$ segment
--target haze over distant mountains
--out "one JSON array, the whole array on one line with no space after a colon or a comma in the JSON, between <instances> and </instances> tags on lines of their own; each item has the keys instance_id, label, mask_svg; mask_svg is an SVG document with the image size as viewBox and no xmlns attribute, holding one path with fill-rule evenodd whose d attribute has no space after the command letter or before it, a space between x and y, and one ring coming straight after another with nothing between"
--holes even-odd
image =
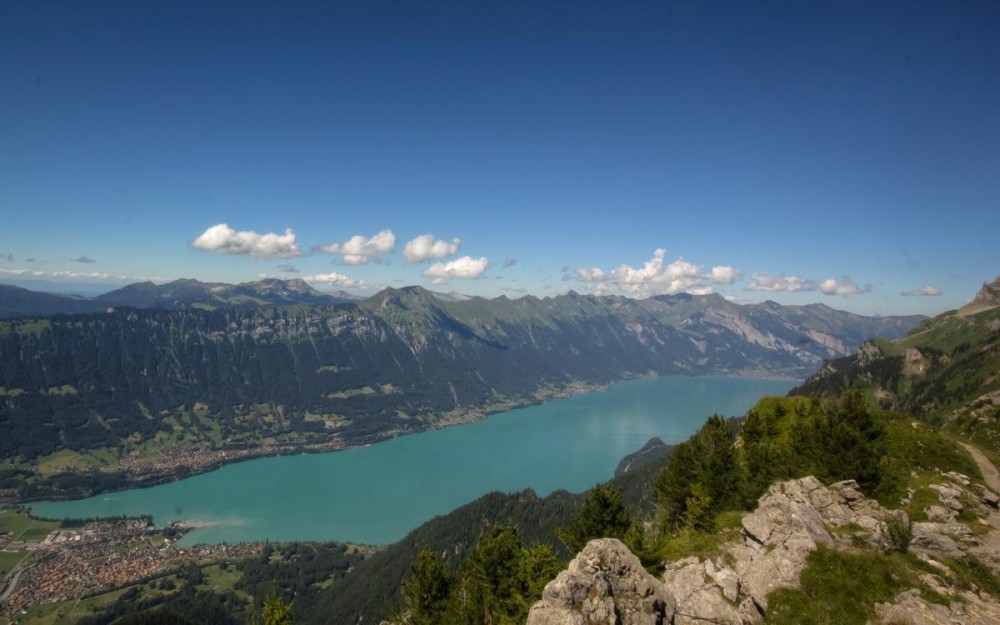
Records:
<instances>
[{"instance_id":1,"label":"haze over distant mountains","mask_svg":"<svg viewBox=\"0 0 1000 625\"><path fill-rule=\"evenodd\" d=\"M352 301L359 298L344 292L326 293L318 291L303 280L264 279L259 281L237 284L203 282L191 279L181 279L160 285L150 282L137 282L92 298L34 291L0 283L0 318L23 316L42 316L104 311L109 307L156 308L164 309L246 307L301 304L316 305L329 305Z\"/></svg>"}]
</instances>

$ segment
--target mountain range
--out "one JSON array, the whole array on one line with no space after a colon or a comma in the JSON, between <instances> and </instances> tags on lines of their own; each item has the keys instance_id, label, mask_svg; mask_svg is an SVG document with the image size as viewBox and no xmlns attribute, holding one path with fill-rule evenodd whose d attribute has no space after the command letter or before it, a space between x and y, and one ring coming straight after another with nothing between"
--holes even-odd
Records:
<instances>
[{"instance_id":1,"label":"mountain range","mask_svg":"<svg viewBox=\"0 0 1000 625\"><path fill-rule=\"evenodd\" d=\"M191 279L180 279L160 285L148 281L135 283L91 298L34 291L11 285L0 284L0 318L27 316L45 316L105 311L109 307L153 308L170 310L190 308L206 309L290 305L296 304L331 305L360 299L345 292L325 293L318 291L303 280L266 279L236 285L225 283L203 282Z\"/></svg>"},{"instance_id":2,"label":"mountain range","mask_svg":"<svg viewBox=\"0 0 1000 625\"><path fill-rule=\"evenodd\" d=\"M437 295L419 287L387 289L365 300L346 302L319 293L301 281L269 280L237 286L183 280L160 286L142 282L91 300L65 300L83 306L98 306L102 312L15 317L0 323L0 427L10 434L0 441L0 456L33 459L62 450L151 451L150 445L214 449L254 447L266 440L277 446L320 444L352 445L479 417L572 390L645 375L704 374L796 378L814 372L825 359L845 355L870 337L897 338L920 322L922 317L863 317L821 305L734 304L717 295L676 295L637 300L622 297L569 294L549 298L489 299ZM32 301L54 301L35 293Z\"/></svg>"}]
</instances>

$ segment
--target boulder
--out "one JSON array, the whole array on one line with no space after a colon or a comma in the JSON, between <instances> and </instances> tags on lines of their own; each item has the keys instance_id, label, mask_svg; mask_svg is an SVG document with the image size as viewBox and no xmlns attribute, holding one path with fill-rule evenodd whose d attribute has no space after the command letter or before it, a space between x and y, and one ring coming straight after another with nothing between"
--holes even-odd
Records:
<instances>
[{"instance_id":1,"label":"boulder","mask_svg":"<svg viewBox=\"0 0 1000 625\"><path fill-rule=\"evenodd\" d=\"M1000 505L1000 496L982 485L977 484L972 486L975 495L980 502L992 508L998 508Z\"/></svg>"},{"instance_id":2,"label":"boulder","mask_svg":"<svg viewBox=\"0 0 1000 625\"><path fill-rule=\"evenodd\" d=\"M961 512L964 507L960 500L962 492L959 489L942 484L933 484L928 487L936 491L940 502L946 507L957 512Z\"/></svg>"},{"instance_id":3,"label":"boulder","mask_svg":"<svg viewBox=\"0 0 1000 625\"><path fill-rule=\"evenodd\" d=\"M645 571L637 557L630 552L626 546L616 539L605 538L590 541L562 573L545 587L542 600L531 607L526 625L666 625L673 622L676 602L673 596L662 583Z\"/></svg>"},{"instance_id":4,"label":"boulder","mask_svg":"<svg viewBox=\"0 0 1000 625\"><path fill-rule=\"evenodd\" d=\"M924 509L928 521L939 523L946 523L954 520L957 517L955 511L939 506L932 505Z\"/></svg>"},{"instance_id":5,"label":"boulder","mask_svg":"<svg viewBox=\"0 0 1000 625\"><path fill-rule=\"evenodd\" d=\"M720 575L723 580L732 580L737 586L732 598L733 602L738 596L738 579L733 571L727 568L718 569L710 559L702 563L697 557L691 557L667 565L663 578L664 584L676 600L676 610L673 623L677 625L700 625L705 622L725 622L736 624L743 622L735 605L730 603L724 596L724 590L719 583Z\"/></svg>"},{"instance_id":6,"label":"boulder","mask_svg":"<svg viewBox=\"0 0 1000 625\"><path fill-rule=\"evenodd\" d=\"M913 536L909 549L940 557L955 558L963 557L965 553L960 543L953 537L957 535L966 542L970 542L971 534L966 526L956 523L943 523L924 522L913 524Z\"/></svg>"}]
</instances>

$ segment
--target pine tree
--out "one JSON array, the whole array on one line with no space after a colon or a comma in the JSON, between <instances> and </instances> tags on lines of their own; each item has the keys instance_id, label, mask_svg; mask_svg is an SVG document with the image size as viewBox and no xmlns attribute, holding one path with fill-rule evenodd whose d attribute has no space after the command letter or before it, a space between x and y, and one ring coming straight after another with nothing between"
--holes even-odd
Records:
<instances>
[{"instance_id":1,"label":"pine tree","mask_svg":"<svg viewBox=\"0 0 1000 625\"><path fill-rule=\"evenodd\" d=\"M620 491L614 485L596 485L587 494L579 512L571 518L567 526L558 529L555 534L563 543L571 554L577 554L591 539L608 537L624 540L634 524L633 518L623 504Z\"/></svg>"},{"instance_id":2,"label":"pine tree","mask_svg":"<svg viewBox=\"0 0 1000 625\"><path fill-rule=\"evenodd\" d=\"M403 583L402 590L404 609L408 612L409 622L415 625L435 625L440 622L446 606L452 582L451 575L447 568L430 549L426 548L420 551L411 565L411 574Z\"/></svg>"}]
</instances>

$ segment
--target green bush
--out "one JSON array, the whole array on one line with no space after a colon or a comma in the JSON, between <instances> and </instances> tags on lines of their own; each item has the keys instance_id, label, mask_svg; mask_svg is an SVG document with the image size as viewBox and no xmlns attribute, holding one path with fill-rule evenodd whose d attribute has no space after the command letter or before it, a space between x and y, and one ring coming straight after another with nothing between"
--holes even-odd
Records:
<instances>
[{"instance_id":1,"label":"green bush","mask_svg":"<svg viewBox=\"0 0 1000 625\"><path fill-rule=\"evenodd\" d=\"M881 533L886 545L886 550L889 552L907 553L908 549L913 538L913 524L905 512L900 511L899 514L890 515L884 522L881 529Z\"/></svg>"}]
</instances>

